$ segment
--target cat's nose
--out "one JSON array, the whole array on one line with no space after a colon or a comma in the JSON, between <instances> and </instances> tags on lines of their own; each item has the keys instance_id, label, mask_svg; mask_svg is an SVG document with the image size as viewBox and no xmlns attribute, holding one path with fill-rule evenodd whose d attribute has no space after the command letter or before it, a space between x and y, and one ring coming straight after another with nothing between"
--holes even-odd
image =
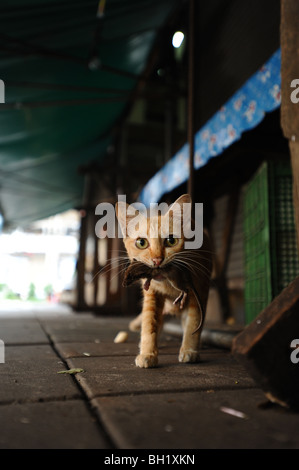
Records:
<instances>
[{"instance_id":1,"label":"cat's nose","mask_svg":"<svg viewBox=\"0 0 299 470\"><path fill-rule=\"evenodd\" d=\"M164 258L160 257L156 257L158 258L153 258L152 260L154 265L157 266L161 265L162 261L163 263Z\"/></svg>"}]
</instances>

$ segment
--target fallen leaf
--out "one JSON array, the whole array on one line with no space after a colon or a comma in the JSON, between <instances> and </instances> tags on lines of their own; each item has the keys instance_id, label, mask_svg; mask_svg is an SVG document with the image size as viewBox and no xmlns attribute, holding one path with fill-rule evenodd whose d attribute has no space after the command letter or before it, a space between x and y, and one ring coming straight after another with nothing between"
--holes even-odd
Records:
<instances>
[{"instance_id":1,"label":"fallen leaf","mask_svg":"<svg viewBox=\"0 0 299 470\"><path fill-rule=\"evenodd\" d=\"M222 406L221 408L220 406L220 410L225 413L229 414L236 417L244 419L248 419L248 416L244 413L240 411L230 408Z\"/></svg>"},{"instance_id":2,"label":"fallen leaf","mask_svg":"<svg viewBox=\"0 0 299 470\"><path fill-rule=\"evenodd\" d=\"M74 368L72 369L59 371L56 373L61 374L74 374L84 372L84 370L80 368Z\"/></svg>"}]
</instances>

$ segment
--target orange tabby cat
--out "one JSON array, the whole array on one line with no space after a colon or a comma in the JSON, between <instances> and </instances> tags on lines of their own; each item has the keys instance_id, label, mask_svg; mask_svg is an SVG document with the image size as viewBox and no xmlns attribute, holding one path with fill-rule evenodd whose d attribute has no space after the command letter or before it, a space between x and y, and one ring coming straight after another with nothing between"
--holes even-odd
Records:
<instances>
[{"instance_id":1,"label":"orange tabby cat","mask_svg":"<svg viewBox=\"0 0 299 470\"><path fill-rule=\"evenodd\" d=\"M211 248L207 234L203 232L203 243L200 249L184 249L185 240L182 229L179 238L172 232L174 224L173 213L170 209L166 215L158 214L151 218L144 216L139 219L139 227L146 236L138 237L124 236L124 243L129 257L131 261L135 260L143 263L153 268L154 276L143 291L144 297L142 311L137 321L141 320L141 330L140 353L135 359L136 366L144 368L155 367L158 363L158 353L157 340L159 331L162 325L163 313L183 314L184 318L183 326L184 330L182 343L179 354L179 362L197 362L199 358L199 342L207 300L212 266ZM129 221L127 210L128 205L124 202L119 202L116 206L116 212L123 234L124 234ZM192 286L186 288L188 294L183 303L174 305L173 302L177 300L181 289L182 279L192 279ZM183 209L183 203L192 203L189 195L182 195L176 202L176 207ZM158 236L151 238L149 230L155 226L158 230ZM167 275L168 266L171 267L171 277ZM174 275L174 271L177 278L177 284Z\"/></svg>"}]
</instances>

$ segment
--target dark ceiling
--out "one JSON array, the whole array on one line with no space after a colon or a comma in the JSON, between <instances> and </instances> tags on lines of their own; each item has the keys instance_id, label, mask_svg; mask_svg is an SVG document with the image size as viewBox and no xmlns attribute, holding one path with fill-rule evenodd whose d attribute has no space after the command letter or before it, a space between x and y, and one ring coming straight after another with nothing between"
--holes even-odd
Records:
<instances>
[{"instance_id":1,"label":"dark ceiling","mask_svg":"<svg viewBox=\"0 0 299 470\"><path fill-rule=\"evenodd\" d=\"M115 194L120 188L136 195L146 182L178 149L186 140L186 99L188 88L188 0L126 0L86 1L4 0L0 7L0 78L5 82L5 104L0 104L0 209L7 227L26 226L31 222L82 204L84 185L84 173L88 168L97 175L97 196L101 198ZM237 0L212 0L208 2L196 2L195 58L196 72L196 109L195 124L196 130L262 65L279 46L280 1L276 0L241 2ZM182 29L186 33L185 52L177 58L171 44L171 36L176 29ZM104 16L97 16L98 7L104 11Z\"/></svg>"},{"instance_id":2,"label":"dark ceiling","mask_svg":"<svg viewBox=\"0 0 299 470\"><path fill-rule=\"evenodd\" d=\"M0 105L0 197L1 211L8 226L26 225L30 222L81 204L82 198L83 177L78 173L78 167L92 161L100 162L106 157L114 137L113 132L118 121L122 116L141 77L146 71L147 64L160 31L182 2L175 0L134 0L80 1L15 0L0 2L0 78L5 82L5 104ZM104 16L97 16L97 6L104 11Z\"/></svg>"}]
</instances>

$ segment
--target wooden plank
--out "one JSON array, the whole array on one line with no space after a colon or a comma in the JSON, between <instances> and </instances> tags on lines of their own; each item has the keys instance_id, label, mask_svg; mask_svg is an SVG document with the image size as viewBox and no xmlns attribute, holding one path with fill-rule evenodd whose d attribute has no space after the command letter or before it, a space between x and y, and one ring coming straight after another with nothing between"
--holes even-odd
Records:
<instances>
[{"instance_id":1,"label":"wooden plank","mask_svg":"<svg viewBox=\"0 0 299 470\"><path fill-rule=\"evenodd\" d=\"M295 340L299 343L299 276L284 289L248 327L233 340L232 351L236 358L241 362L263 390L270 400L299 410L299 363L294 362L294 351L290 344Z\"/></svg>"},{"instance_id":2,"label":"wooden plank","mask_svg":"<svg viewBox=\"0 0 299 470\"><path fill-rule=\"evenodd\" d=\"M194 144L195 122L195 111L194 102L195 86L194 88L195 80L195 61L194 52L195 44L194 40L195 30L195 4L194 0L190 0L189 5L189 53L188 76L188 132L189 154L189 168L188 191L190 195L193 202L195 202L194 195Z\"/></svg>"},{"instance_id":3,"label":"wooden plank","mask_svg":"<svg viewBox=\"0 0 299 470\"><path fill-rule=\"evenodd\" d=\"M215 278L212 280L217 287L221 301L223 319L225 320L229 319L231 315L231 309L227 283L227 268L231 250L232 239L234 231L236 217L238 208L240 192L240 188L235 188L228 197L227 205L225 211L225 217L224 224L221 235L221 245L218 253L214 254L214 262ZM212 251L216 252L215 245ZM211 233L212 245L214 245L213 241Z\"/></svg>"},{"instance_id":4,"label":"wooden plank","mask_svg":"<svg viewBox=\"0 0 299 470\"><path fill-rule=\"evenodd\" d=\"M291 160L293 179L293 200L294 208L295 220L297 235L297 241L298 253L299 251L299 142L294 142L290 141L289 143L291 155ZM298 110L299 113L299 107Z\"/></svg>"},{"instance_id":5,"label":"wooden plank","mask_svg":"<svg viewBox=\"0 0 299 470\"><path fill-rule=\"evenodd\" d=\"M84 287L85 289L85 263L86 251L87 229L87 214L83 209L81 212L80 239L79 250L77 264L77 276L76 295L77 293L76 303L73 307L77 310L82 310L86 309Z\"/></svg>"},{"instance_id":6,"label":"wooden plank","mask_svg":"<svg viewBox=\"0 0 299 470\"><path fill-rule=\"evenodd\" d=\"M236 188L229 196L226 212L225 225L223 229L222 238L222 243L220 259L219 258L220 266L220 276L226 276L228 262L230 254L231 246L232 239L234 230L236 217L238 208L240 191L240 188Z\"/></svg>"},{"instance_id":7,"label":"wooden plank","mask_svg":"<svg viewBox=\"0 0 299 470\"><path fill-rule=\"evenodd\" d=\"M299 249L299 32L298 28L299 16L299 2L296 0L281 0L281 78L282 82L281 86L282 92L281 115L281 123L284 135L289 139L293 177L293 196L297 235L297 243Z\"/></svg>"},{"instance_id":8,"label":"wooden plank","mask_svg":"<svg viewBox=\"0 0 299 470\"><path fill-rule=\"evenodd\" d=\"M281 123L284 134L289 140L299 140L299 103L296 103L291 100L291 94L297 89L290 86L294 79L299 79L299 32L298 28L299 18L299 4L298 0L281 0L281 76L282 84ZM296 95L299 97L299 93Z\"/></svg>"}]
</instances>

